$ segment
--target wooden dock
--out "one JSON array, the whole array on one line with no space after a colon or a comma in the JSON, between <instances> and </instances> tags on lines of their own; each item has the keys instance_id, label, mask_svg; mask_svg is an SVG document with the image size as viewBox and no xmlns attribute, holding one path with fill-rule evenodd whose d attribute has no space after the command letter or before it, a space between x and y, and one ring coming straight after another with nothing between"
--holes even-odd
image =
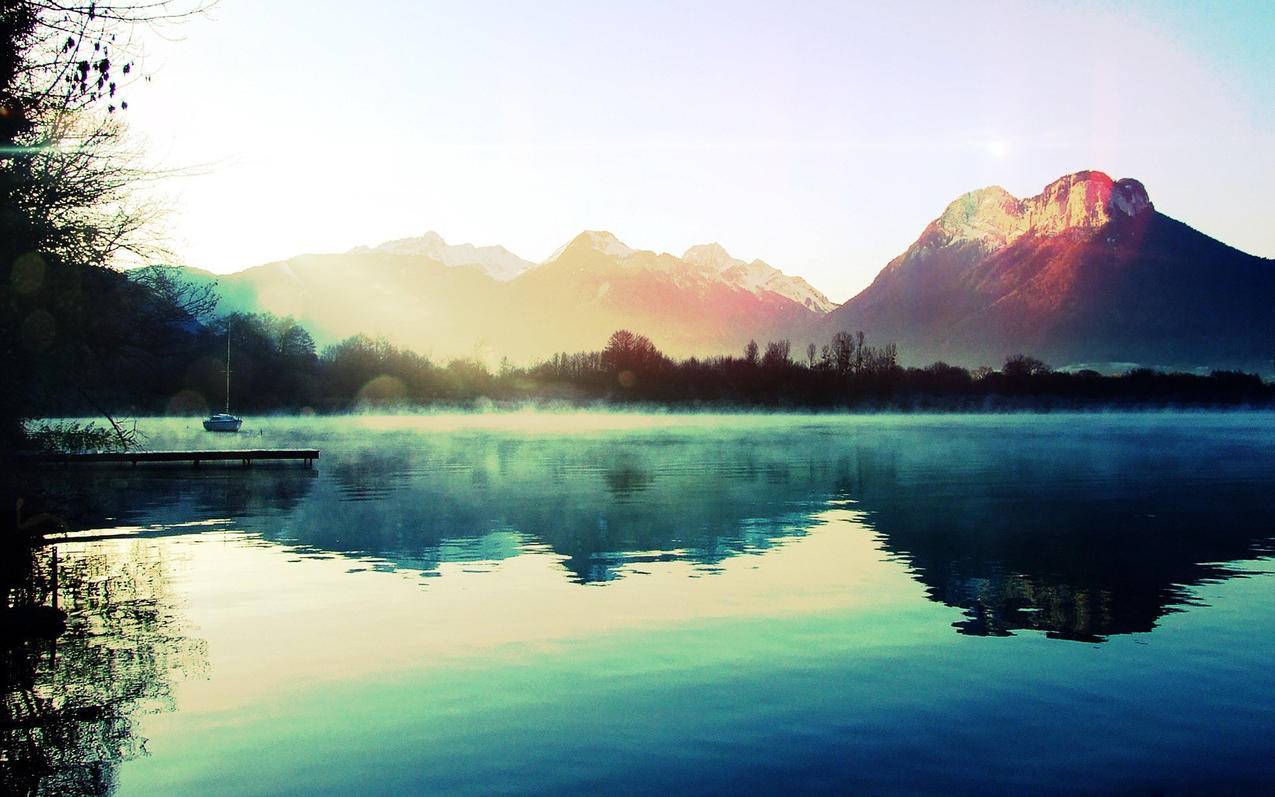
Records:
<instances>
[{"instance_id":1,"label":"wooden dock","mask_svg":"<svg viewBox=\"0 0 1275 797\"><path fill-rule=\"evenodd\" d=\"M202 462L225 461L238 461L246 467L259 460L302 460L307 468L321 455L318 449L245 449L241 450L182 450L33 454L21 457L29 462L55 464L88 463L129 463L134 464L152 462L189 462L198 467Z\"/></svg>"}]
</instances>

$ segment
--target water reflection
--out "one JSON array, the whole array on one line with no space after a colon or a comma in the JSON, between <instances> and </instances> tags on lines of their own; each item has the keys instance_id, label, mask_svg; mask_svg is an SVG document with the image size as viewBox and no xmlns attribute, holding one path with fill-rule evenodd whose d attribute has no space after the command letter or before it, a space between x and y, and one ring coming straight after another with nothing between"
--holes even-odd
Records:
<instances>
[{"instance_id":1,"label":"water reflection","mask_svg":"<svg viewBox=\"0 0 1275 797\"><path fill-rule=\"evenodd\" d=\"M68 612L67 631L54 640L5 635L0 641L0 694L0 787L4 794L103 795L113 792L119 765L145 749L135 727L141 713L171 708L171 684L176 672L198 672L203 658L202 643L187 636L180 613L169 592L169 574L155 547L144 542L131 542L75 548L58 556L52 550L36 552L20 579L7 581L5 591L11 606L57 602Z\"/></svg>"},{"instance_id":2,"label":"water reflection","mask_svg":"<svg viewBox=\"0 0 1275 797\"><path fill-rule=\"evenodd\" d=\"M78 530L98 530L142 525L154 532L174 530L212 520L279 517L296 510L309 493L318 475L314 470L273 465L249 468L209 467L197 470L186 467L126 467L114 466L47 469L27 476L40 495L40 504L55 510L66 527Z\"/></svg>"},{"instance_id":3,"label":"water reflection","mask_svg":"<svg viewBox=\"0 0 1275 797\"><path fill-rule=\"evenodd\" d=\"M934 445L945 464L905 446L895 447L882 458L880 450L858 452L855 478L843 487L858 498L870 524L882 532L883 548L909 562L931 599L966 610L967 619L956 626L962 634L1001 636L1020 629L1040 630L1055 638L1097 642L1112 634L1150 631L1161 617L1190 603L1191 587L1247 573L1224 563L1270 556L1275 549L1275 499L1266 488L1275 472L1269 431L1243 427L1193 434L1179 430L1125 428L1109 422L1086 434L1055 437L1047 427L1017 440L1014 433L989 439L970 434Z\"/></svg>"},{"instance_id":4,"label":"water reflection","mask_svg":"<svg viewBox=\"0 0 1275 797\"><path fill-rule=\"evenodd\" d=\"M823 735L804 730L829 694L822 676L803 686L783 667L812 650L827 656L819 666L862 668L842 683L867 685L880 672L866 651L922 640L930 647L904 653L928 699L919 716L930 724L933 698L960 680L935 638L991 648L961 635L1002 636L1029 629L1057 639L1093 641L1150 629L1198 599L1200 585L1257 572L1243 561L1274 554L1275 424L1261 416L1201 418L814 419L670 422L650 428L588 431L348 429L336 421L280 421L280 445L323 437L320 467L70 469L45 473L46 487L92 538L61 545L56 589L50 551L4 571L9 602L48 603L55 592L70 615L68 632L56 641L6 641L0 738L2 786L13 793L106 794L114 788L121 763L145 749L141 716L173 708L175 679L205 667L204 635L220 641L217 685L185 692L207 711L277 702L242 726L273 744L298 733L297 706L321 706L328 683L362 684L381 668L406 671L465 656L475 672L501 661L501 650L557 649L534 667L521 658L506 681L460 683L454 696L418 688L382 693L361 730L341 724L354 699L309 718L319 736L385 739L376 723L402 715L407 694L419 729L452 727L447 702L505 718L509 706L482 698L496 682L515 695L536 695L561 667L553 695L565 706L586 676L601 679L600 694L613 695L612 671L644 682L655 696L650 715L691 723L699 713L678 716L662 690L682 687L662 671L760 673L767 691L787 682L792 725L832 757L848 716L872 708L889 684L842 696L855 708L825 718ZM715 706L713 739L773 732L769 718L750 713L768 691ZM626 631L694 627L690 632L604 653L612 667L578 666L577 656ZM180 732L176 748L149 778L194 777L203 752L182 749ZM960 678L1004 681L987 660L965 660ZM226 716L195 728L228 748L252 742L215 736ZM637 742L634 754L597 762L604 770L651 753ZM296 682L312 686L307 701L280 697ZM700 696L736 694L709 678ZM526 737L526 719L511 723L506 741ZM406 579L359 574L367 570L399 571ZM1024 689L1006 699L1014 706L1036 692ZM719 629L696 630L710 618L724 621ZM1222 685L1249 689L1247 676Z\"/></svg>"},{"instance_id":5,"label":"water reflection","mask_svg":"<svg viewBox=\"0 0 1275 797\"><path fill-rule=\"evenodd\" d=\"M1275 475L1274 426L1262 416L1090 418L811 420L715 428L712 424L581 434L533 434L467 430L432 433L327 429L324 458L317 472L294 468L186 471L143 468L105 471L81 486L81 513L97 512L98 525L142 526L156 533L183 531L181 524L212 518L310 554L351 556L367 567L436 573L447 562L496 562L540 545L557 554L572 581L599 585L640 571L651 562L687 561L706 575L731 556L767 550L806 533L813 516L835 502L852 502L878 533L885 551L907 562L932 599L967 611L960 633L995 636L1032 628L1060 638L1088 640L1153 628L1157 619L1187 602L1190 586L1235 575L1224 563L1271 553L1273 500L1266 486Z\"/></svg>"}]
</instances>

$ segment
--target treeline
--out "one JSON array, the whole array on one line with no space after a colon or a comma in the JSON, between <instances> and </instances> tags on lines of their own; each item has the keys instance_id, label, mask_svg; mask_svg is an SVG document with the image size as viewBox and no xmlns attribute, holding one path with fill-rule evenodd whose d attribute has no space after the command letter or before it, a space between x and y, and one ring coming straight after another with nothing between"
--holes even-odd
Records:
<instances>
[{"instance_id":1,"label":"treeline","mask_svg":"<svg viewBox=\"0 0 1275 797\"><path fill-rule=\"evenodd\" d=\"M1266 406L1275 401L1275 388L1254 375L1230 372L1198 375L1137 370L1116 377L1090 371L1060 372L1026 355L1011 356L999 369L981 368L973 371L939 362L923 368L901 367L894 344L873 345L864 333L838 333L824 345L808 344L796 355L789 341L751 342L737 355L676 360L660 352L648 337L623 329L614 333L600 350L558 354L526 368L505 362L493 367L471 358L438 363L416 353L360 334L319 350L310 334L294 320L262 314L236 314L172 326L168 344L144 373L118 379L108 404L121 413L198 415L221 410L225 387L225 341L230 333L233 412L378 410L433 405L465 406L477 402L562 401L574 403L648 403L690 407L713 405L781 409L813 408L916 409L955 410L1040 409L1094 406Z\"/></svg>"},{"instance_id":2,"label":"treeline","mask_svg":"<svg viewBox=\"0 0 1275 797\"><path fill-rule=\"evenodd\" d=\"M1200 375L1137 369L1123 375L1105 376L1094 371L1061 372L1030 356L1011 355L999 370L986 367L970 370L940 362L921 368L900 367L895 344L869 345L865 333L837 333L827 345L807 344L800 359L794 356L789 340L771 341L763 348L751 341L740 355L676 360L666 357L644 336L619 330L600 352L558 355L524 372L529 384L550 395L618 401L696 404L720 404L776 408L948 410L1044 409L1095 406L1164 407L1269 406L1275 403L1275 386L1264 383L1258 375L1223 371Z\"/></svg>"},{"instance_id":3,"label":"treeline","mask_svg":"<svg viewBox=\"0 0 1275 797\"><path fill-rule=\"evenodd\" d=\"M528 367L460 358L442 363L382 341L358 335L319 350L311 334L295 320L263 314L216 315L215 290L184 283L175 269L150 268L128 274L100 267L72 266L28 258L11 267L10 279L0 282L0 350L10 376L0 387L0 451L7 439L19 447L128 447L136 443L127 424L72 429L31 427L33 418L68 416L203 415L223 409L227 337L231 341L232 378L231 410L240 413L377 410L433 405L466 406L479 402L650 403L687 408L706 407L984 411L1096 407L1275 406L1275 388L1254 375L1229 372L1198 375L1137 370L1120 376L1055 371L1040 361L1019 354L998 367L971 370L938 362L925 368L901 367L894 344L873 344L863 332L835 334L830 341L794 348L789 341L751 342L735 355L676 360L659 351L648 337L626 330L615 332L599 350L558 354Z\"/></svg>"}]
</instances>

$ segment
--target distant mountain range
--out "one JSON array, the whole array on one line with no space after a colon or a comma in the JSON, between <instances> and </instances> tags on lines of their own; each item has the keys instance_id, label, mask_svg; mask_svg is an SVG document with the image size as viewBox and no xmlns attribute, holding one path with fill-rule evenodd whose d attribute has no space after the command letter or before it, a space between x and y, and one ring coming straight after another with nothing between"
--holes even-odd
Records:
<instances>
[{"instance_id":1,"label":"distant mountain range","mask_svg":"<svg viewBox=\"0 0 1275 797\"><path fill-rule=\"evenodd\" d=\"M535 266L534 262L522 259L502 246L475 246L470 244L450 245L436 232L430 231L419 237L399 239L372 247L362 246L351 250L350 254L376 253L427 257L449 266L476 266L493 278L502 281L511 280Z\"/></svg>"},{"instance_id":2,"label":"distant mountain range","mask_svg":"<svg viewBox=\"0 0 1275 797\"><path fill-rule=\"evenodd\" d=\"M715 255L688 259L630 248L608 232L585 231L567 243L542 264L532 264L500 247L451 246L435 233L339 254L305 255L221 276L188 268L186 275L197 282L217 281L222 310L290 314L309 328L321 345L358 333L380 336L435 358L507 356L516 361L530 361L559 352L598 349L617 328L640 330L654 339L664 352L678 356L739 351L750 338L778 338L811 326L833 303L798 277L791 277L759 261L747 263L733 259L719 246L696 247L691 251Z\"/></svg>"},{"instance_id":3,"label":"distant mountain range","mask_svg":"<svg viewBox=\"0 0 1275 797\"><path fill-rule=\"evenodd\" d=\"M735 353L749 340L790 339L798 351L808 342L825 343L836 331L864 330L875 343L895 341L904 363L920 365L940 359L967 366L998 365L1011 353L1026 352L1058 365L1135 364L1184 368L1269 368L1275 351L1275 263L1238 251L1156 211L1141 183L1088 170L1060 178L1035 197L1020 200L999 187L979 189L955 200L862 292L839 307L800 277L786 274L760 260L737 259L716 243L691 247L681 257L631 248L609 232L585 231L538 265L499 246L450 245L436 232L337 254L305 255L223 276L187 269L194 281L217 281L223 310L264 311L297 317L324 344L357 333L379 336L437 358L506 356L525 362L558 352L598 349L612 330L625 327L647 334L665 352L677 356Z\"/></svg>"}]
</instances>

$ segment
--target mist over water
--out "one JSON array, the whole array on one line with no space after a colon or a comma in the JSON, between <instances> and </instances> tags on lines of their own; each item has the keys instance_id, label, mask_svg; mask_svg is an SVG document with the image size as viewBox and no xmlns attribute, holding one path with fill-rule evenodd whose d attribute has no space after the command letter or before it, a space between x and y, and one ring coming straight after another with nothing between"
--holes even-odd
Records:
<instances>
[{"instance_id":1,"label":"mist over water","mask_svg":"<svg viewBox=\"0 0 1275 797\"><path fill-rule=\"evenodd\" d=\"M160 707L122 706L133 747L105 759L118 793L366 793L785 789L892 792L1153 790L1196 783L1251 789L1275 776L1274 703L1275 507L1275 422L1268 414L944 416L845 416L494 412L258 419L237 436L207 436L192 419L143 419L151 448L318 446L317 466L85 468L50 473L85 532L58 547L64 569L91 560L124 571L164 622L113 630L91 602L72 607L72 623L92 645L136 650L166 699ZM85 746L81 767L104 765L99 748Z\"/></svg>"}]
</instances>

